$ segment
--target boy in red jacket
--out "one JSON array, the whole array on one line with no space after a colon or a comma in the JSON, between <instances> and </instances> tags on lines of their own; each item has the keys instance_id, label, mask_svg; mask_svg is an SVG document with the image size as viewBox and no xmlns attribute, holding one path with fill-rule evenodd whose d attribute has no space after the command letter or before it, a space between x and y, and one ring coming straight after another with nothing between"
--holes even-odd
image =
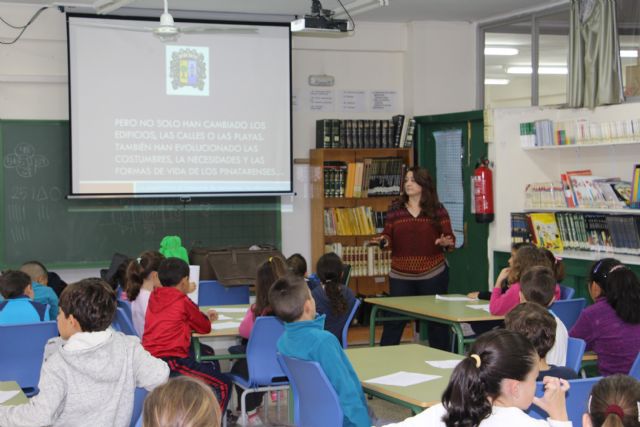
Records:
<instances>
[{"instance_id":1,"label":"boy in red jacket","mask_svg":"<svg viewBox=\"0 0 640 427\"><path fill-rule=\"evenodd\" d=\"M154 289L150 297L145 319L145 325L142 343L145 349L154 356L167 362L172 376L183 375L200 379L208 384L216 394L224 415L230 396L232 382L226 375L220 372L219 365L213 362L197 362L190 348L192 331L203 334L211 332L211 323L219 317L213 309L206 316L186 295L195 289L189 281L189 265L179 258L165 258L158 267L158 276L162 287Z\"/></svg>"}]
</instances>

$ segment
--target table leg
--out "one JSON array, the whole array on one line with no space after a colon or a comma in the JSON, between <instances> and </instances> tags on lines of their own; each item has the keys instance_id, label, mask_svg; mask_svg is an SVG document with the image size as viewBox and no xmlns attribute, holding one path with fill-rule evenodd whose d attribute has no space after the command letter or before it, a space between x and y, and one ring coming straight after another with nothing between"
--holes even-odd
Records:
<instances>
[{"instance_id":1,"label":"table leg","mask_svg":"<svg viewBox=\"0 0 640 427\"><path fill-rule=\"evenodd\" d=\"M461 327L459 323L455 322L450 324L454 332L457 344L457 353L463 355L465 354L464 347L464 335Z\"/></svg>"},{"instance_id":2,"label":"table leg","mask_svg":"<svg viewBox=\"0 0 640 427\"><path fill-rule=\"evenodd\" d=\"M192 342L194 353L194 355L196 362L200 363L201 361L201 350L200 343L198 338L192 338Z\"/></svg>"},{"instance_id":3,"label":"table leg","mask_svg":"<svg viewBox=\"0 0 640 427\"><path fill-rule=\"evenodd\" d=\"M375 345L375 335L376 317L378 309L377 305L373 304L370 316L370 336L369 343L370 347L376 346Z\"/></svg>"}]
</instances>

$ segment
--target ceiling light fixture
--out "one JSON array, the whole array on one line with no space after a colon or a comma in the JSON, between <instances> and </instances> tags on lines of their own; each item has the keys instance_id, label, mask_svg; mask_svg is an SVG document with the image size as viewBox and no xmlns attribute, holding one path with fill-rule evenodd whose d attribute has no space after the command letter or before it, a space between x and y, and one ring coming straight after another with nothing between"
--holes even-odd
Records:
<instances>
[{"instance_id":1,"label":"ceiling light fixture","mask_svg":"<svg viewBox=\"0 0 640 427\"><path fill-rule=\"evenodd\" d=\"M568 74L568 68L565 66L540 66L538 69L538 74L553 75L564 75ZM532 74L532 66L511 66L506 69L507 74Z\"/></svg>"},{"instance_id":2,"label":"ceiling light fixture","mask_svg":"<svg viewBox=\"0 0 640 427\"><path fill-rule=\"evenodd\" d=\"M484 47L484 55L489 56L513 56L518 55L519 51L518 49L510 47Z\"/></svg>"},{"instance_id":3,"label":"ceiling light fixture","mask_svg":"<svg viewBox=\"0 0 640 427\"><path fill-rule=\"evenodd\" d=\"M486 85L508 85L510 81L509 79L485 78L484 83Z\"/></svg>"}]
</instances>

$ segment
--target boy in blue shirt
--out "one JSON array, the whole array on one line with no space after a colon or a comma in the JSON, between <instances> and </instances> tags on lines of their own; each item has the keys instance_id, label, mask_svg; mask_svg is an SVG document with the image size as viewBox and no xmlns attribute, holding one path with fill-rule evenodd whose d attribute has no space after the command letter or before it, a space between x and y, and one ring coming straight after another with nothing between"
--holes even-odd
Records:
<instances>
[{"instance_id":1,"label":"boy in blue shirt","mask_svg":"<svg viewBox=\"0 0 640 427\"><path fill-rule=\"evenodd\" d=\"M48 273L45 267L40 262L34 261L30 261L23 264L20 268L20 270L30 276L34 295L33 300L45 305L49 304L49 315L51 319L56 319L58 312L59 298L53 289L47 286L48 284Z\"/></svg>"},{"instance_id":2,"label":"boy in blue shirt","mask_svg":"<svg viewBox=\"0 0 640 427\"><path fill-rule=\"evenodd\" d=\"M288 276L275 282L269 292L269 303L275 314L285 322L285 331L278 341L277 346L280 353L286 356L318 362L337 393L344 416L343 427L368 427L372 425L362 388L354 370L335 336L329 332L324 330L325 315L317 316L314 300L304 280L293 276Z\"/></svg>"},{"instance_id":3,"label":"boy in blue shirt","mask_svg":"<svg viewBox=\"0 0 640 427\"><path fill-rule=\"evenodd\" d=\"M5 325L27 323L32 323L50 320L49 314L46 309L45 305L32 301L33 295L30 276L20 271L7 270L0 278L0 292L5 300L0 303L0 325Z\"/></svg>"}]
</instances>

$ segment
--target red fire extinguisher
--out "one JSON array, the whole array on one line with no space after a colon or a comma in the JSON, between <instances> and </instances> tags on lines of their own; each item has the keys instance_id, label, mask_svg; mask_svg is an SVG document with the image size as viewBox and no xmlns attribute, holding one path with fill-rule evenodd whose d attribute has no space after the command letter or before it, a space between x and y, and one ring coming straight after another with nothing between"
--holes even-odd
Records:
<instances>
[{"instance_id":1,"label":"red fire extinguisher","mask_svg":"<svg viewBox=\"0 0 640 427\"><path fill-rule=\"evenodd\" d=\"M489 159L483 158L474 171L472 179L473 197L473 212L478 223L491 223L494 219L492 177L492 172L489 166Z\"/></svg>"}]
</instances>

